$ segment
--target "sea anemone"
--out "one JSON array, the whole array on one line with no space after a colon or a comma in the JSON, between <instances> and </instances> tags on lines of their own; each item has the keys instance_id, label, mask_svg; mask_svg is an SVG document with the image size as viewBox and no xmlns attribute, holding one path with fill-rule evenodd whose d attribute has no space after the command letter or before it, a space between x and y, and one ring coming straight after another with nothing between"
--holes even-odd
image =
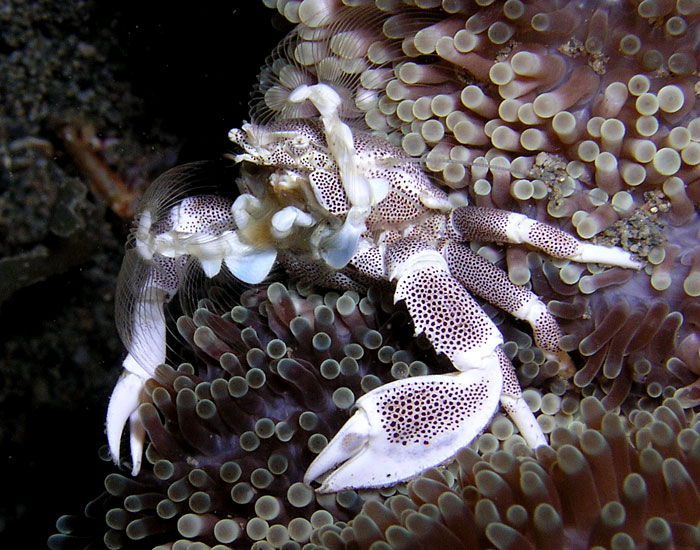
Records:
<instances>
[{"instance_id":1,"label":"sea anemone","mask_svg":"<svg viewBox=\"0 0 700 550\"><path fill-rule=\"evenodd\" d=\"M61 533L50 538L51 548L82 548L97 534L109 548L138 548L175 543L174 548L195 548L186 544L228 545L233 548L267 548L300 548L315 527L354 517L367 495L379 493L348 490L334 495L317 495L301 481L304 470L346 420L357 397L390 380L449 370L448 364L428 369L427 364L437 365L432 352L415 344L406 314L383 302L377 291L364 298L354 291L317 293L309 286L275 284L243 292L239 304L223 315L214 314L212 301L203 299L192 316L180 316L176 325L184 344L179 356L187 360L175 368L160 366L146 387L148 398L138 410L148 436L147 465L135 479L115 472L105 479L106 493L86 508L86 516L95 518L87 530L84 520L64 516L57 525Z\"/></svg>"},{"instance_id":2,"label":"sea anemone","mask_svg":"<svg viewBox=\"0 0 700 550\"><path fill-rule=\"evenodd\" d=\"M462 449L449 469L432 469L408 483L407 493L390 497L383 503L372 501L364 504L361 513L350 522L326 526L312 533L313 550L341 549L447 548L464 549L496 547L500 550L602 548L697 548L700 544L700 530L697 526L700 515L700 418L686 412L678 401L670 398L652 412L638 411L628 419L607 411L595 396L581 400L579 411L569 417L570 425L557 427L552 434L552 447L541 447L534 452L521 444L480 455L470 448Z\"/></svg>"},{"instance_id":3,"label":"sea anemone","mask_svg":"<svg viewBox=\"0 0 700 550\"><path fill-rule=\"evenodd\" d=\"M383 305L377 293L315 293L305 286L277 284L244 293L239 304L223 315L206 301L176 324L184 343L178 368L159 367L140 412L148 433L147 465L135 480L115 473L106 479L106 493L88 508L91 515L106 511L105 543L111 548L160 545L178 550L209 547L336 549L450 547L461 548L698 547L700 448L698 420L692 409L700 404L700 252L696 206L700 198L700 120L696 108L698 1L572 2L465 0L282 0L270 3L298 27L264 66L252 105L252 121L262 125L274 117L316 117L314 108L286 100L296 86L322 81L334 85L344 99L342 116L351 127L372 131L403 147L440 185L466 193L473 204L518 211L595 241L625 247L647 263L640 273L553 261L518 247L470 246L506 269L513 282L531 287L546 303L566 333L560 343L580 368L570 383L557 376L559 366L534 346L527 331L488 305L484 306L506 337L505 350L516 366L526 399L553 446L530 451L508 418L498 413L487 430L445 468L431 470L403 488L319 496L300 483L305 467L345 420L357 396L393 378L449 370L411 339L412 330L403 314ZM83 548L80 521L63 517L51 548Z\"/></svg>"},{"instance_id":4,"label":"sea anemone","mask_svg":"<svg viewBox=\"0 0 700 550\"><path fill-rule=\"evenodd\" d=\"M283 99L285 88L313 77L344 87L348 92L348 111L362 113L367 127L402 145L408 153L424 158L426 169L452 188L470 187L473 198L502 208L515 209L519 201L528 201L545 187L551 216L571 218L570 206L577 210L595 206L598 210L582 224L573 222L582 238L598 234L598 220L606 226L639 203L615 192L665 187L678 222L692 214L692 205L672 175L691 183L697 178L694 157L700 124L695 118L696 51L692 38L698 28L694 2L557 2L484 1L344 2L337 0L277 1L276 6L285 16L300 23L295 35L274 57L260 80L261 103L257 114L291 108ZM497 172L488 192L473 172ZM577 204L563 199L596 188L601 189ZM514 184L513 174L532 183ZM617 214L598 207L608 203ZM545 179L559 170L560 178ZM560 157L547 159L544 151Z\"/></svg>"},{"instance_id":5,"label":"sea anemone","mask_svg":"<svg viewBox=\"0 0 700 550\"><path fill-rule=\"evenodd\" d=\"M513 282L530 285L548 304L567 334L561 346L580 356L584 367L573 382L581 388L593 381L607 392L606 406L615 408L636 388L654 399L675 394L686 408L700 404L700 335L697 316L700 288L700 255L697 205L700 198L700 123L697 104L697 38L700 4L693 1L550 2L439 0L393 1L288 0L274 3L281 14L299 25L293 35L270 57L252 103L252 117L262 122L275 116L313 115L313 107L286 102L291 89L318 79L339 89L344 99L343 114L348 124L385 136L415 158L435 180L450 189L466 191L472 204L516 210L591 240L625 247L647 263L640 273L553 261L512 246L497 252L476 242L471 245L505 266Z\"/></svg>"}]
</instances>

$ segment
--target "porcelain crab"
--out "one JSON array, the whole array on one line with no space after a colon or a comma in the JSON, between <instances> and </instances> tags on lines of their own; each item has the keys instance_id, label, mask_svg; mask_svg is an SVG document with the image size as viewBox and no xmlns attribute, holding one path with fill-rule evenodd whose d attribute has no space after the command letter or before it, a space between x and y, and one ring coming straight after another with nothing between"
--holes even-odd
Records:
<instances>
[{"instance_id":1,"label":"porcelain crab","mask_svg":"<svg viewBox=\"0 0 700 550\"><path fill-rule=\"evenodd\" d=\"M122 312L121 334L129 353L123 363L125 370L111 397L107 418L107 433L112 456L118 461L120 437L129 419L133 473L139 472L144 436L136 411L142 386L165 359L166 341L163 307L184 285L184 267L193 261L211 278L225 267L233 276L251 284L264 280L277 260L295 274L322 285L340 288L361 288L380 280L395 284L394 300L405 302L417 334L424 333L438 353L444 353L455 367L455 374L415 377L386 384L357 399L357 411L310 465L304 479L308 484L337 468L323 479L319 492L333 492L347 488L378 487L404 480L447 460L485 429L500 403L532 448L548 442L521 394L513 366L501 348L503 337L472 294L531 324L537 346L566 366L567 357L557 344L561 333L555 319L534 293L511 282L505 272L469 249L468 241L522 243L559 258L639 269L641 265L625 251L581 242L565 232L516 213L466 205L460 195L447 195L399 148L378 137L350 129L339 116L340 96L330 85L302 85L290 95L290 102L310 102L320 114L317 118L274 121L265 125L245 124L228 135L242 151L234 159L242 165L238 198L234 201L208 194L159 201L146 197L123 265L119 294Z\"/></svg>"}]
</instances>

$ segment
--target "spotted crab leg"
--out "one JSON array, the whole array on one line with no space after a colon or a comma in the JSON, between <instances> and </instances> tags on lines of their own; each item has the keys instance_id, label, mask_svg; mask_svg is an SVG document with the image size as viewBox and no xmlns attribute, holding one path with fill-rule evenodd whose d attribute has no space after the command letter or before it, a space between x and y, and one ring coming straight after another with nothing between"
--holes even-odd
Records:
<instances>
[{"instance_id":1,"label":"spotted crab leg","mask_svg":"<svg viewBox=\"0 0 700 550\"><path fill-rule=\"evenodd\" d=\"M163 308L168 299L167 290L158 286L157 278L151 275L143 287L139 291L129 318L129 351L122 364L124 370L118 380L110 398L106 418L106 428L109 451L115 463L119 463L121 435L128 420L130 428L129 439L132 464L132 474L136 475L140 469L145 433L136 411L141 401L142 391L145 381L153 375L155 367L165 362L166 350L166 324ZM132 250L125 257L124 266L128 269L130 256L136 251Z\"/></svg>"},{"instance_id":2,"label":"spotted crab leg","mask_svg":"<svg viewBox=\"0 0 700 550\"><path fill-rule=\"evenodd\" d=\"M451 214L452 227L457 234L457 240L467 241L500 242L530 245L556 258L564 258L579 262L593 262L622 267L639 269L643 266L634 259L630 253L616 247L606 247L580 241L568 233L520 214L502 210L482 207L465 206L455 209ZM555 319L549 312L545 304L532 292L511 282L506 273L463 245L451 242L444 247L443 251L453 275L470 291L517 318L526 321L532 326L535 342L550 358L560 361L562 375L573 374L573 366L569 357L558 345L562 333Z\"/></svg>"},{"instance_id":3,"label":"spotted crab leg","mask_svg":"<svg viewBox=\"0 0 700 550\"><path fill-rule=\"evenodd\" d=\"M172 201L172 205L161 210L151 196L159 192L158 186L170 186L169 193L177 192L176 180L170 179L167 173L162 176L162 183L154 182L156 190L144 196L144 205L135 220L132 245L126 252L119 276L115 314L120 336L128 352L123 362L124 371L118 380L109 402L106 420L106 429L109 448L114 461L119 464L121 435L128 421L130 429L129 437L133 476L140 472L145 432L136 411L141 401L143 385L154 374L156 367L165 362L167 348L165 306L174 295L182 291L182 285L187 282L186 266L190 258L195 258L207 278L212 278L219 274L224 263L229 272L244 282L258 283L267 276L276 258L276 249L259 249L243 244L239 239L233 219L232 205L229 200L213 195L198 195Z\"/></svg>"},{"instance_id":4,"label":"spotted crab leg","mask_svg":"<svg viewBox=\"0 0 700 550\"><path fill-rule=\"evenodd\" d=\"M574 368L570 359L559 347L559 339L563 334L555 318L548 310L546 305L530 290L512 282L503 270L472 250L468 246L450 241L443 247L443 253L453 276L461 282L468 291L483 298L493 305L519 319L527 321L531 325L536 345L544 351L548 358L558 360L562 367L562 374Z\"/></svg>"},{"instance_id":5,"label":"spotted crab leg","mask_svg":"<svg viewBox=\"0 0 700 550\"><path fill-rule=\"evenodd\" d=\"M454 210L451 215L452 226L462 241L503 242L501 243L527 244L536 248L555 258L563 258L578 262L599 263L627 268L639 269L643 266L628 252L616 247L606 247L580 241L568 233L552 226L539 222L521 214L498 209L470 206L464 206Z\"/></svg>"},{"instance_id":6,"label":"spotted crab leg","mask_svg":"<svg viewBox=\"0 0 700 550\"><path fill-rule=\"evenodd\" d=\"M500 399L501 405L517 426L526 443L532 448L536 448L542 445L547 445L548 443L537 421L522 395L522 391L514 367L502 348L498 347L495 351L498 358L503 379L503 386Z\"/></svg>"},{"instance_id":7,"label":"spotted crab leg","mask_svg":"<svg viewBox=\"0 0 700 550\"><path fill-rule=\"evenodd\" d=\"M439 252L414 239L403 239L388 249L387 260L391 278L396 280L395 301L404 300L418 333L425 333L438 353L445 353L460 372L439 376L423 376L396 381L377 388L357 401L358 410L308 468L304 480L309 483L340 464L322 483L319 492L334 492L350 487L378 487L407 479L450 458L462 447L469 444L487 425L501 401L530 446L536 447L547 443L537 422L522 398L512 365L500 349L503 337L488 316L460 283L452 276L445 260Z\"/></svg>"}]
</instances>

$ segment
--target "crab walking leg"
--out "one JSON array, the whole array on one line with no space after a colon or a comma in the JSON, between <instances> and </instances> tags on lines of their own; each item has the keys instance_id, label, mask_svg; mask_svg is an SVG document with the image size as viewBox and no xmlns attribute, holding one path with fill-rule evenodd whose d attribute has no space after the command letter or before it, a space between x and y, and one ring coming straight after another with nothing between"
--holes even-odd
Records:
<instances>
[{"instance_id":1,"label":"crab walking leg","mask_svg":"<svg viewBox=\"0 0 700 550\"><path fill-rule=\"evenodd\" d=\"M443 253L452 275L462 283L468 291L483 298L493 305L519 319L527 321L532 327L535 343L546 353L559 360L567 360L559 346L559 339L563 334L555 319L541 300L527 288L514 284L503 270L464 245L450 241L443 247Z\"/></svg>"},{"instance_id":2,"label":"crab walking leg","mask_svg":"<svg viewBox=\"0 0 700 550\"><path fill-rule=\"evenodd\" d=\"M438 352L446 353L460 373L424 376L392 382L370 392L357 401L358 410L308 468L304 479L307 484L340 464L322 483L319 492L332 492L347 488L378 487L402 481L449 459L461 448L469 444L489 423L502 397L504 370L510 375L506 402L514 413L513 419L529 441L536 445L545 444L544 436L531 414L528 418L520 405L518 383L502 365L501 335L488 316L457 280L452 277L441 254L412 239L402 239L387 252L387 263L393 279L397 279L395 301L404 300L415 324L417 333L425 333Z\"/></svg>"},{"instance_id":3,"label":"crab walking leg","mask_svg":"<svg viewBox=\"0 0 700 550\"><path fill-rule=\"evenodd\" d=\"M548 444L540 426L526 402L522 396L522 391L518 381L514 367L503 350L499 346L496 350L500 364L503 380L503 388L501 398L501 405L517 426L521 435L529 446L533 448Z\"/></svg>"},{"instance_id":4,"label":"crab walking leg","mask_svg":"<svg viewBox=\"0 0 700 550\"><path fill-rule=\"evenodd\" d=\"M578 262L602 263L607 265L638 269L644 266L635 260L630 253L619 248L596 245L580 241L568 233L552 226L539 222L521 214L498 209L470 206L464 206L454 210L451 215L452 227L463 241L501 242L519 244L529 244L553 257L569 259Z\"/></svg>"},{"instance_id":5,"label":"crab walking leg","mask_svg":"<svg viewBox=\"0 0 700 550\"><path fill-rule=\"evenodd\" d=\"M358 292L366 292L366 286L359 283L341 271L334 270L323 263L311 261L287 251L281 251L278 256L279 264L283 266L288 272L315 284L331 288L343 290L354 290Z\"/></svg>"}]
</instances>

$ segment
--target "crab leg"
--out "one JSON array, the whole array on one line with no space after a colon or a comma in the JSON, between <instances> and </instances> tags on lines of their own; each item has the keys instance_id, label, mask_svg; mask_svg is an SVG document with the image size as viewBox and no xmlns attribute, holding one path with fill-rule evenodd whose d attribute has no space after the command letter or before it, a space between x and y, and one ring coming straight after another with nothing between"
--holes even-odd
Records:
<instances>
[{"instance_id":1,"label":"crab leg","mask_svg":"<svg viewBox=\"0 0 700 550\"><path fill-rule=\"evenodd\" d=\"M358 410L310 466L305 475L305 482L309 483L338 465L343 464L325 479L319 491L331 492L350 487L378 487L407 479L450 458L462 447L469 444L487 425L501 400L530 446L546 445L546 440L534 417L520 395L520 389L512 367L500 349L503 337L479 305L450 273L446 261L440 253L413 239L404 239L389 248L386 258L391 278L397 280L395 301L404 300L418 333L425 333L438 353L445 353L460 372L448 375L415 377L386 384L357 400Z\"/></svg>"},{"instance_id":2,"label":"crab leg","mask_svg":"<svg viewBox=\"0 0 700 550\"><path fill-rule=\"evenodd\" d=\"M498 357L503 378L503 387L500 401L502 406L517 426L521 435L529 446L533 448L548 444L542 430L529 407L522 396L522 391L516 375L516 371L504 351L500 347L495 350Z\"/></svg>"},{"instance_id":3,"label":"crab leg","mask_svg":"<svg viewBox=\"0 0 700 550\"><path fill-rule=\"evenodd\" d=\"M496 371L501 370L503 382L498 394L503 404L529 445L535 447L546 444L546 440L533 415L521 397L521 391L514 368L501 348L502 335L482 308L452 275L443 257L430 249L412 255L390 274L393 280L398 274L395 301L404 299L416 327L416 333L425 332L437 352L446 354L458 370L466 372L477 371L485 372L487 376L497 378ZM485 427L491 417L489 416L480 427L479 431ZM396 248L403 248L403 243L399 242Z\"/></svg>"},{"instance_id":4,"label":"crab leg","mask_svg":"<svg viewBox=\"0 0 700 550\"><path fill-rule=\"evenodd\" d=\"M145 434L136 411L141 401L143 385L154 373L157 366L166 361L166 321L164 309L169 300L180 290L187 277L185 267L190 257L195 257L208 279L219 274L223 262L233 276L247 283L258 283L268 275L277 255L275 248L257 248L240 241L233 219L235 214L245 220L245 203L233 213L231 201L214 195L197 195L177 201L169 210L160 212L158 204L147 204L135 221L133 247L127 250L119 274L115 315L122 340L129 352L123 362L124 371L118 380L109 402L106 420L106 430L110 452L114 461L119 463L121 435L128 420L130 428L130 444L133 476L139 472ZM296 222L302 225L307 222L294 209L283 210L277 221L282 231ZM161 185L173 185L166 172ZM156 227L168 229L157 232ZM178 188L165 190L171 193Z\"/></svg>"},{"instance_id":5,"label":"crab leg","mask_svg":"<svg viewBox=\"0 0 700 550\"><path fill-rule=\"evenodd\" d=\"M339 114L342 98L331 86L321 83L313 85L303 85L295 89L289 96L289 100L293 102L300 102L309 100L319 112L329 150L338 167L341 180L349 201L353 207L368 208L373 205L372 196L372 190L369 182L360 169L354 145L354 140L351 129L341 119Z\"/></svg>"},{"instance_id":6,"label":"crab leg","mask_svg":"<svg viewBox=\"0 0 700 550\"><path fill-rule=\"evenodd\" d=\"M464 206L454 210L451 216L452 226L463 241L499 242L531 245L553 257L569 259L578 262L602 263L607 265L638 269L644 266L635 260L630 253L619 248L596 245L580 241L568 233L552 226L539 222L521 214L498 209L470 206Z\"/></svg>"},{"instance_id":7,"label":"crab leg","mask_svg":"<svg viewBox=\"0 0 700 550\"><path fill-rule=\"evenodd\" d=\"M559 346L559 339L563 334L555 319L541 300L527 288L514 284L503 270L473 251L467 246L449 241L442 251L452 275L460 281L468 291L483 298L493 305L519 319L529 322L532 327L536 345L558 360L566 360Z\"/></svg>"},{"instance_id":8,"label":"crab leg","mask_svg":"<svg viewBox=\"0 0 700 550\"><path fill-rule=\"evenodd\" d=\"M109 449L113 460L118 464L120 457L120 443L122 432L128 420L130 427L130 449L132 461L132 475L137 475L140 469L145 433L136 412L142 397L142 391L145 381L153 375L156 366L164 362L166 353L166 326L163 307L167 300L167 292L153 284L154 277L150 277L147 283L139 294L130 313L129 352L123 362L124 371L117 381L109 402L106 418L106 429Z\"/></svg>"}]
</instances>

